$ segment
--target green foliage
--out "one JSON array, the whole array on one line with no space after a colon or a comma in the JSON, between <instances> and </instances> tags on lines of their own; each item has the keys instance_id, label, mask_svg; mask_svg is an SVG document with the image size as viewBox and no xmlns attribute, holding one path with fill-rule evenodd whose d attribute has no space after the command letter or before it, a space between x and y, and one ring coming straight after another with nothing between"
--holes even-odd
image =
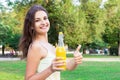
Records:
<instances>
[{"instance_id":1,"label":"green foliage","mask_svg":"<svg viewBox=\"0 0 120 80\"><path fill-rule=\"evenodd\" d=\"M8 46L14 49L18 49L18 43L20 38L20 34L18 33L13 33L13 29L11 28L9 28L11 27L6 25L0 24L0 43L6 45L10 45Z\"/></svg>"},{"instance_id":2,"label":"green foliage","mask_svg":"<svg viewBox=\"0 0 120 80\"><path fill-rule=\"evenodd\" d=\"M14 49L17 49L18 48L17 45L18 47L19 37L16 37L20 35L19 32L20 34L20 28L16 26L21 24L20 23L17 19L16 21L15 15L16 17L16 13L14 12L8 12L10 13L6 12L6 9L5 11L0 13L1 14L0 17L0 22L1 20L0 25L0 44L5 45L5 46L8 45L10 45L8 46Z\"/></svg>"},{"instance_id":3,"label":"green foliage","mask_svg":"<svg viewBox=\"0 0 120 80\"><path fill-rule=\"evenodd\" d=\"M86 33L88 36L87 35L87 40L90 42L101 41L102 39L101 38L101 34L104 33L105 27L104 22L105 18L104 20L105 16L105 11L104 10L99 8L99 5L100 3L88 1L86 4L83 4L82 9L86 16L86 29L88 29Z\"/></svg>"},{"instance_id":4,"label":"green foliage","mask_svg":"<svg viewBox=\"0 0 120 80\"><path fill-rule=\"evenodd\" d=\"M2 43L6 43L6 40L11 36L12 32L9 26L5 25L1 23L0 24L0 42Z\"/></svg>"},{"instance_id":5,"label":"green foliage","mask_svg":"<svg viewBox=\"0 0 120 80\"><path fill-rule=\"evenodd\" d=\"M11 45L11 42L15 44L17 45L18 41L14 43L14 39L18 40L19 37L22 30L24 19L26 13L31 6L35 4L40 4L46 8L49 14L49 18L51 25L51 26L50 30L48 34L50 43L54 44L58 42L57 41L58 32L61 31L64 33L65 37L65 44L68 44L69 47L74 48L79 44L82 44L83 48L86 48L86 46L90 45L89 47L97 48L98 47L102 47L117 46L118 42L120 38L119 36L120 34L120 4L119 6L120 2L119 0L109 0L105 3L105 7L104 8L100 8L100 5L102 0L80 0L81 4L76 6L72 2L72 0L15 0L13 3L11 0L7 0L8 4L8 6L12 7L12 11L9 14L5 12L5 8L6 7L0 5L1 10L4 10L1 14L0 16L0 20L2 20L2 24L5 25L9 26L10 29L12 29L11 36L8 38L12 38L6 41L10 42L10 43L7 44Z\"/></svg>"},{"instance_id":6,"label":"green foliage","mask_svg":"<svg viewBox=\"0 0 120 80\"><path fill-rule=\"evenodd\" d=\"M103 36L103 40L108 43L109 43L109 44L112 50L114 48L117 49L118 49L118 46L120 46L119 42L120 44L120 35L119 37L120 33L120 5L119 7L120 1L118 0L109 0L106 5L105 7L107 12L107 18L108 18L105 22L106 27L105 34ZM117 53L117 56L119 54L120 56L120 53ZM117 51L120 52L120 50Z\"/></svg>"},{"instance_id":7,"label":"green foliage","mask_svg":"<svg viewBox=\"0 0 120 80\"><path fill-rule=\"evenodd\" d=\"M17 14L16 16L20 16L15 18L18 19L22 25L17 25L20 26L22 28L24 17L26 12L32 5L40 3L42 5L46 8L49 13L49 18L51 23L51 27L49 33L49 41L54 44L58 41L57 40L58 32L60 31L64 32L65 38L65 43L69 45L70 47L75 48L77 44L88 43L94 42L94 40L101 41L101 33L105 32L104 31L104 26L103 21L104 21L102 17L104 17L104 16L103 12L105 11L99 9L99 5L100 3L95 2L87 1L79 6L74 6L71 0L66 0L62 1L56 0L55 1L51 0L45 0L45 2L42 0L27 1L21 0L23 1L15 1L14 9ZM102 29L99 29L100 28Z\"/></svg>"},{"instance_id":8,"label":"green foliage","mask_svg":"<svg viewBox=\"0 0 120 80\"><path fill-rule=\"evenodd\" d=\"M110 55L117 55L118 57L118 48L116 47L111 47L110 50Z\"/></svg>"},{"instance_id":9,"label":"green foliage","mask_svg":"<svg viewBox=\"0 0 120 80\"><path fill-rule=\"evenodd\" d=\"M53 44L57 43L58 38L57 35L58 37L58 32L63 29L59 28L63 26L61 26L62 21L61 23L62 20L60 19L64 16L61 15L61 9L60 5L58 5L59 2L51 0L48 0L50 1L46 4L43 4L46 9L47 9L49 16L49 18L51 26L48 34L49 38L49 42Z\"/></svg>"},{"instance_id":10,"label":"green foliage","mask_svg":"<svg viewBox=\"0 0 120 80\"><path fill-rule=\"evenodd\" d=\"M62 14L61 21L62 23L60 25L60 29L62 29L64 33L65 37L65 43L69 45L70 47L75 48L76 46L77 45L81 43L82 43L84 37L87 37L83 35L85 35L82 29L83 29L85 22L84 18L85 20L85 15L84 14L78 6L74 6L70 0L65 0L67 1L63 3L61 9L61 16Z\"/></svg>"},{"instance_id":11,"label":"green foliage","mask_svg":"<svg viewBox=\"0 0 120 80\"><path fill-rule=\"evenodd\" d=\"M17 33L15 34L13 34L12 37L11 37L7 39L7 43L9 46L10 47L16 50L18 50L19 38L20 40L21 35Z\"/></svg>"},{"instance_id":12,"label":"green foliage","mask_svg":"<svg viewBox=\"0 0 120 80\"><path fill-rule=\"evenodd\" d=\"M119 45L120 41L120 35L119 37L120 33L120 5L119 7L120 1L118 0L110 0L106 3L105 8L107 12L107 20L105 22L106 27L105 32L105 34L103 36L103 40L107 43L108 43L110 47L112 50L113 52L114 50L112 49L116 49L115 50L116 55L120 55L120 48L117 47L120 47L120 43ZM111 54L113 54L112 52ZM116 50L117 49L119 50Z\"/></svg>"}]
</instances>

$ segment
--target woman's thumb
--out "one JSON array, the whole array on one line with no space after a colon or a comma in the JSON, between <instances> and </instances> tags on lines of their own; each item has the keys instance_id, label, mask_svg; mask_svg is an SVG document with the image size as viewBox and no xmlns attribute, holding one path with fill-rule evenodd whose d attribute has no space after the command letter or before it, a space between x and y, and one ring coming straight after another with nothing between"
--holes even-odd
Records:
<instances>
[{"instance_id":1,"label":"woman's thumb","mask_svg":"<svg viewBox=\"0 0 120 80\"><path fill-rule=\"evenodd\" d=\"M78 53L81 47L81 45L78 45L75 51L74 55Z\"/></svg>"},{"instance_id":2,"label":"woman's thumb","mask_svg":"<svg viewBox=\"0 0 120 80\"><path fill-rule=\"evenodd\" d=\"M75 52L79 52L80 48L81 48L81 45L78 45Z\"/></svg>"}]
</instances>

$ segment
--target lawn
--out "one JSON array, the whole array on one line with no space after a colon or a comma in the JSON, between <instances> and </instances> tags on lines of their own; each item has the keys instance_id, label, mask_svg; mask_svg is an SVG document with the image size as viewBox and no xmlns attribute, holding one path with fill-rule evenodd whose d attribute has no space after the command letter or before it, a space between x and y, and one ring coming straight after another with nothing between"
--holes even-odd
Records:
<instances>
[{"instance_id":1,"label":"lawn","mask_svg":"<svg viewBox=\"0 0 120 80\"><path fill-rule=\"evenodd\" d=\"M24 76L25 66L25 61L1 61L0 64L0 80L24 80Z\"/></svg>"},{"instance_id":2,"label":"lawn","mask_svg":"<svg viewBox=\"0 0 120 80\"><path fill-rule=\"evenodd\" d=\"M78 68L73 71L62 71L61 74L61 80L120 80L120 62L83 62L82 64L77 67ZM25 65L25 61L1 61L0 64L0 80L24 80Z\"/></svg>"},{"instance_id":3,"label":"lawn","mask_svg":"<svg viewBox=\"0 0 120 80\"><path fill-rule=\"evenodd\" d=\"M62 72L62 73L61 77L62 75L62 80L120 80L120 75L119 77L120 73L120 69L119 65L120 67L120 62L83 62L83 64L79 66L76 70L72 71L68 71Z\"/></svg>"}]
</instances>

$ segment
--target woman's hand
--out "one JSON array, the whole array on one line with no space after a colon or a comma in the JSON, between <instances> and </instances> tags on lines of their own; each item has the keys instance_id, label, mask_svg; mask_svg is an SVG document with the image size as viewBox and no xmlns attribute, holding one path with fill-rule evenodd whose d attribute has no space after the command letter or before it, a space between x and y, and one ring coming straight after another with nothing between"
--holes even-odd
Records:
<instances>
[{"instance_id":1,"label":"woman's hand","mask_svg":"<svg viewBox=\"0 0 120 80\"><path fill-rule=\"evenodd\" d=\"M82 53L79 52L79 51L81 47L81 45L79 45L76 49L76 51L74 53L74 61L76 65L83 63L82 62L82 57L83 59Z\"/></svg>"},{"instance_id":2,"label":"woman's hand","mask_svg":"<svg viewBox=\"0 0 120 80\"><path fill-rule=\"evenodd\" d=\"M63 71L65 69L59 67L62 66L66 65L66 61L61 57L56 57L53 61L51 65L51 69L53 72L58 71Z\"/></svg>"}]
</instances>

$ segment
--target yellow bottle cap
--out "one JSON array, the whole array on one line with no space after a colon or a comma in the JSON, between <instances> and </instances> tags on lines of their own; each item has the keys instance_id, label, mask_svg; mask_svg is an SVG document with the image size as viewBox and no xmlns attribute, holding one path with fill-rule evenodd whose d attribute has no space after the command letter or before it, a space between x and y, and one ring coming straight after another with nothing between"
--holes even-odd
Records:
<instances>
[{"instance_id":1,"label":"yellow bottle cap","mask_svg":"<svg viewBox=\"0 0 120 80\"><path fill-rule=\"evenodd\" d=\"M59 34L64 34L61 32L59 32Z\"/></svg>"}]
</instances>

